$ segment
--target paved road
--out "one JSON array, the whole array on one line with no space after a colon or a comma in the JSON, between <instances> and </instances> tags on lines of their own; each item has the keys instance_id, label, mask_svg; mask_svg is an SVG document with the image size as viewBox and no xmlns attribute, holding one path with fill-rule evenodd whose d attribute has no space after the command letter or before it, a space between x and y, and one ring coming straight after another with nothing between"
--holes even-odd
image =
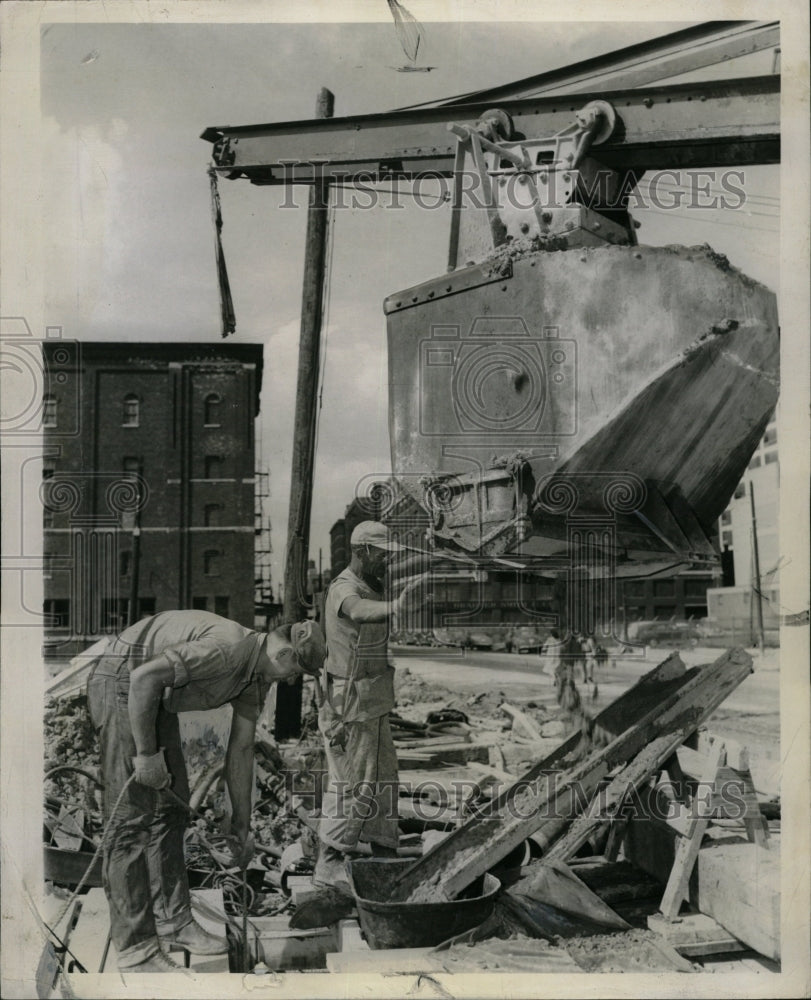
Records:
<instances>
[{"instance_id":1,"label":"paved road","mask_svg":"<svg viewBox=\"0 0 811 1000\"><path fill-rule=\"evenodd\" d=\"M484 690L503 691L506 699L521 705L530 700L550 710L557 710L552 682L542 671L542 659L537 656L411 647L394 649L397 669L407 668L422 679L465 695ZM723 704L707 724L714 733L735 739L749 747L753 761L753 772L760 786L775 791L779 781L780 748L779 649L767 649L763 656L751 649L754 671ZM643 675L667 657L672 650L660 647L635 656L612 659L597 670L598 697L592 701L590 691L577 679L585 705L592 712L598 712L623 693ZM686 667L713 662L724 650L700 648L679 650Z\"/></svg>"}]
</instances>

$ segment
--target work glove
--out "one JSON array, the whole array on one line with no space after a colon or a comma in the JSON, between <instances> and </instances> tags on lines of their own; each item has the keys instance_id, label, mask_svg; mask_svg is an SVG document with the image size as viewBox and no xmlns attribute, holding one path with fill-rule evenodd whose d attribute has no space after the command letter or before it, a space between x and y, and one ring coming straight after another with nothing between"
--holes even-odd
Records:
<instances>
[{"instance_id":1,"label":"work glove","mask_svg":"<svg viewBox=\"0 0 811 1000\"><path fill-rule=\"evenodd\" d=\"M139 755L133 758L134 775L135 779L139 784L158 790L168 787L171 783L171 777L166 766L162 747L154 755Z\"/></svg>"},{"instance_id":2,"label":"work glove","mask_svg":"<svg viewBox=\"0 0 811 1000\"><path fill-rule=\"evenodd\" d=\"M221 851L217 851L221 856L217 859L227 868L234 868L245 869L254 856L255 852L255 839L249 833L244 841L233 835L229 835L224 838L224 845Z\"/></svg>"}]
</instances>

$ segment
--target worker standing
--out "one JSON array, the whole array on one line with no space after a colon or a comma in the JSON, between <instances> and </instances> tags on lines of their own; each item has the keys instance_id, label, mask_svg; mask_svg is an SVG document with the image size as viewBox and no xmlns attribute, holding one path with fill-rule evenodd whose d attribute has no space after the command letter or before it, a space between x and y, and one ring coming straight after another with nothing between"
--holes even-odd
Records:
<instances>
[{"instance_id":1,"label":"worker standing","mask_svg":"<svg viewBox=\"0 0 811 1000\"><path fill-rule=\"evenodd\" d=\"M581 645L583 653L583 662L584 684L594 684L594 673L597 663L597 645L593 635L587 634L581 637Z\"/></svg>"},{"instance_id":2,"label":"worker standing","mask_svg":"<svg viewBox=\"0 0 811 1000\"><path fill-rule=\"evenodd\" d=\"M389 664L387 642L392 618L424 601L424 576L406 586L397 600L384 600L382 591L387 562L391 554L404 549L390 535L388 528L380 522L366 521L355 526L350 539L351 563L330 584L325 604L325 626L328 654L324 667L319 726L324 737L328 768L328 784L323 798L319 834L319 854L313 878L314 886L346 887L346 861L358 853L359 841L369 842L374 857L395 857L398 845L398 767L388 716L394 705L393 667Z\"/></svg>"},{"instance_id":3,"label":"worker standing","mask_svg":"<svg viewBox=\"0 0 811 1000\"><path fill-rule=\"evenodd\" d=\"M326 652L323 637L315 624L307 621L262 634L203 610L165 611L132 625L116 638L91 673L87 691L89 713L99 741L106 827L102 877L110 912L112 942L117 949L119 969L130 973L163 973L179 969L164 950L178 945L199 956L226 953L226 940L209 933L192 918L188 879L183 850L183 838L188 814L176 797L188 803L189 791L177 712L211 709L231 703L233 713L225 763L225 780L232 807L225 856L230 866L246 867L255 849L250 832L255 726L271 683L319 672Z\"/></svg>"},{"instance_id":4,"label":"worker standing","mask_svg":"<svg viewBox=\"0 0 811 1000\"><path fill-rule=\"evenodd\" d=\"M542 670L550 679L550 683L555 684L557 682L562 662L563 643L557 629L552 629L549 636L545 641L541 650Z\"/></svg>"}]
</instances>

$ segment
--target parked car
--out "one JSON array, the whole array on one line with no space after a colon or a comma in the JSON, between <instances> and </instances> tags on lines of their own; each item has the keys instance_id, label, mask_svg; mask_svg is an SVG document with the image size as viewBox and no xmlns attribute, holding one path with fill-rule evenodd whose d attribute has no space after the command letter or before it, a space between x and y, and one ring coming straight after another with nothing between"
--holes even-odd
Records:
<instances>
[{"instance_id":1,"label":"parked car","mask_svg":"<svg viewBox=\"0 0 811 1000\"><path fill-rule=\"evenodd\" d=\"M697 646L702 634L697 624L693 621L675 620L662 621L658 620L633 622L628 625L628 637L632 642L643 643L653 648L659 644L684 646L682 645Z\"/></svg>"},{"instance_id":2,"label":"parked car","mask_svg":"<svg viewBox=\"0 0 811 1000\"><path fill-rule=\"evenodd\" d=\"M532 627L519 627L514 631L512 651L521 654L539 653L545 640L546 636L539 633Z\"/></svg>"}]
</instances>

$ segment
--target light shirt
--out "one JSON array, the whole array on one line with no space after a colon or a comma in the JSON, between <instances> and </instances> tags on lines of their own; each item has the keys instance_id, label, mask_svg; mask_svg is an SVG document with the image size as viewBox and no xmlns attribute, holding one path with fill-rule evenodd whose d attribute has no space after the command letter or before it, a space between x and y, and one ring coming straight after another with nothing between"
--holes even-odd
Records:
<instances>
[{"instance_id":1,"label":"light shirt","mask_svg":"<svg viewBox=\"0 0 811 1000\"><path fill-rule=\"evenodd\" d=\"M369 586L366 582L347 567L330 583L325 605L325 631L328 650L326 661L326 671L336 677L346 677L356 648L360 629L360 625L340 611L343 603L350 596L377 601L382 600L382 594Z\"/></svg>"},{"instance_id":2,"label":"light shirt","mask_svg":"<svg viewBox=\"0 0 811 1000\"><path fill-rule=\"evenodd\" d=\"M131 661L130 670L160 654L168 659L174 670L173 682L164 697L163 706L171 712L206 710L234 701L248 710L261 710L270 683L259 675L255 669L263 648L264 634L251 630L232 621L202 610L181 610L164 612L138 622L124 630L115 642L110 652L114 656L122 656Z\"/></svg>"}]
</instances>

